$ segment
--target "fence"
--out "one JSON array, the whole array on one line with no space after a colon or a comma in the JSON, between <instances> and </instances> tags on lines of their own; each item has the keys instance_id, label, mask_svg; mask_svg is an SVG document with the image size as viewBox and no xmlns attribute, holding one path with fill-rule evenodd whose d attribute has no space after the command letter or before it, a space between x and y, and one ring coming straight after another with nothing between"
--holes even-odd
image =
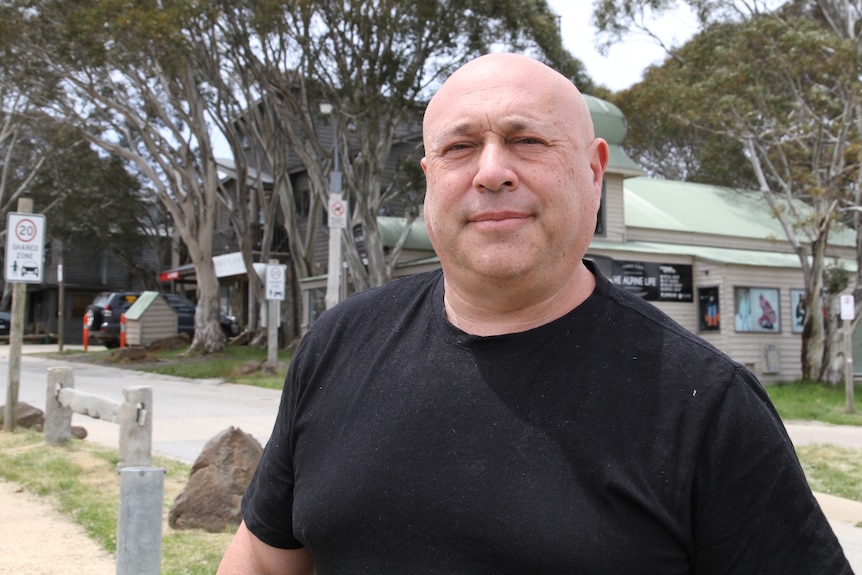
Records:
<instances>
[{"instance_id":1,"label":"fence","mask_svg":"<svg viewBox=\"0 0 862 575\"><path fill-rule=\"evenodd\" d=\"M48 444L65 443L71 439L71 421L74 413L119 424L119 443L120 503L118 521L117 554L117 575L156 575L160 574L162 513L165 469L151 467L152 457L152 389L144 386L122 388L124 400L120 402L74 389L74 376L71 368L55 367L49 369L46 401L44 435Z\"/></svg>"}]
</instances>

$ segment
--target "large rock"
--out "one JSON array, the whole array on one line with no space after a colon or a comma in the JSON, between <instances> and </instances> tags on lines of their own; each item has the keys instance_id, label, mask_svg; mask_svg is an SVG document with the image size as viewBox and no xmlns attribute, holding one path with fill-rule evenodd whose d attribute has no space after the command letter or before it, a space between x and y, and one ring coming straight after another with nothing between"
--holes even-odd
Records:
<instances>
[{"instance_id":1,"label":"large rock","mask_svg":"<svg viewBox=\"0 0 862 575\"><path fill-rule=\"evenodd\" d=\"M16 428L24 428L33 429L40 432L44 430L45 417L42 410L25 402L17 402L13 411ZM84 427L72 425L71 428L71 433L73 437L83 440L87 437L88 433ZM0 405L0 428L5 428L5 405Z\"/></svg>"},{"instance_id":2,"label":"large rock","mask_svg":"<svg viewBox=\"0 0 862 575\"><path fill-rule=\"evenodd\" d=\"M241 519L240 503L243 495L250 482L262 454L262 447L256 439L237 428L230 427L213 438L207 443L192 467L188 482L176 499L169 513L169 525L175 529L188 529L199 528L211 532L219 532L238 525Z\"/></svg>"},{"instance_id":3,"label":"large rock","mask_svg":"<svg viewBox=\"0 0 862 575\"><path fill-rule=\"evenodd\" d=\"M25 402L18 401L13 408L14 425L19 428L32 428L38 430L42 430L44 423L44 412L40 409ZM0 406L0 426L5 426L5 405Z\"/></svg>"}]
</instances>

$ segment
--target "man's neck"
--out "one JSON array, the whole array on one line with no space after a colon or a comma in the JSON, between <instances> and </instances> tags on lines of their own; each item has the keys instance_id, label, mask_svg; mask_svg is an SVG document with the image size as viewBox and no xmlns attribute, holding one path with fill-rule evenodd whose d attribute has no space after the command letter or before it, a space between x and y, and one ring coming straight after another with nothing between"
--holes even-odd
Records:
<instances>
[{"instance_id":1,"label":"man's neck","mask_svg":"<svg viewBox=\"0 0 862 575\"><path fill-rule=\"evenodd\" d=\"M468 334L488 336L522 332L547 324L567 314L590 296L596 285L595 277L582 263L572 274L556 284L525 287L520 280L512 286L498 285L491 287L485 282L476 285L474 289L465 289L461 286L451 284L444 274L445 287L444 302L447 317L452 324Z\"/></svg>"}]
</instances>

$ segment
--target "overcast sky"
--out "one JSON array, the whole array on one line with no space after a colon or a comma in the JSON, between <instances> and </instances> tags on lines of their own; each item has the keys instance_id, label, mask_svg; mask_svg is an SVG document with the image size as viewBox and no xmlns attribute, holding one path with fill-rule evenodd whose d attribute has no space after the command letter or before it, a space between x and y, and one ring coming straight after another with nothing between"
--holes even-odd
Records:
<instances>
[{"instance_id":1,"label":"overcast sky","mask_svg":"<svg viewBox=\"0 0 862 575\"><path fill-rule=\"evenodd\" d=\"M616 91L627 88L641 79L643 71L648 65L662 62L665 56L662 49L645 39L629 39L611 48L607 57L601 56L596 49L591 22L593 0L548 0L549 7L561 17L562 35L565 47L585 64L588 72L594 82ZM696 22L687 14L678 13L661 18L658 22L664 41L684 41L693 34Z\"/></svg>"}]
</instances>

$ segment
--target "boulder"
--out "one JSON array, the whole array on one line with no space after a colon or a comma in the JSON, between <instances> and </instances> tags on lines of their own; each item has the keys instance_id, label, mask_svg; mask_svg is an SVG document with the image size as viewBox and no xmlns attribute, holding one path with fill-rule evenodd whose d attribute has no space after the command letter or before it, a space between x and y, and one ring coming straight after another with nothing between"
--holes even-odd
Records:
<instances>
[{"instance_id":1,"label":"boulder","mask_svg":"<svg viewBox=\"0 0 862 575\"><path fill-rule=\"evenodd\" d=\"M201 529L211 532L221 532L228 528L235 528L241 521L240 503L243 495L250 482L262 454L262 448L257 439L237 428L230 427L208 441L192 467L188 481L175 500L168 516L169 526L175 529Z\"/></svg>"},{"instance_id":2,"label":"boulder","mask_svg":"<svg viewBox=\"0 0 862 575\"><path fill-rule=\"evenodd\" d=\"M19 402L15 404L13 411L15 426L21 428L29 428L41 430L44 424L44 412L40 409L25 402ZM5 425L5 405L0 406L0 425Z\"/></svg>"},{"instance_id":3,"label":"boulder","mask_svg":"<svg viewBox=\"0 0 862 575\"><path fill-rule=\"evenodd\" d=\"M15 407L14 411L16 428L30 428L42 432L44 429L45 418L42 410L25 402L18 402ZM73 437L83 440L87 437L88 433L84 427L72 425L71 428L71 433ZM5 405L0 405L0 428L5 427Z\"/></svg>"}]
</instances>

